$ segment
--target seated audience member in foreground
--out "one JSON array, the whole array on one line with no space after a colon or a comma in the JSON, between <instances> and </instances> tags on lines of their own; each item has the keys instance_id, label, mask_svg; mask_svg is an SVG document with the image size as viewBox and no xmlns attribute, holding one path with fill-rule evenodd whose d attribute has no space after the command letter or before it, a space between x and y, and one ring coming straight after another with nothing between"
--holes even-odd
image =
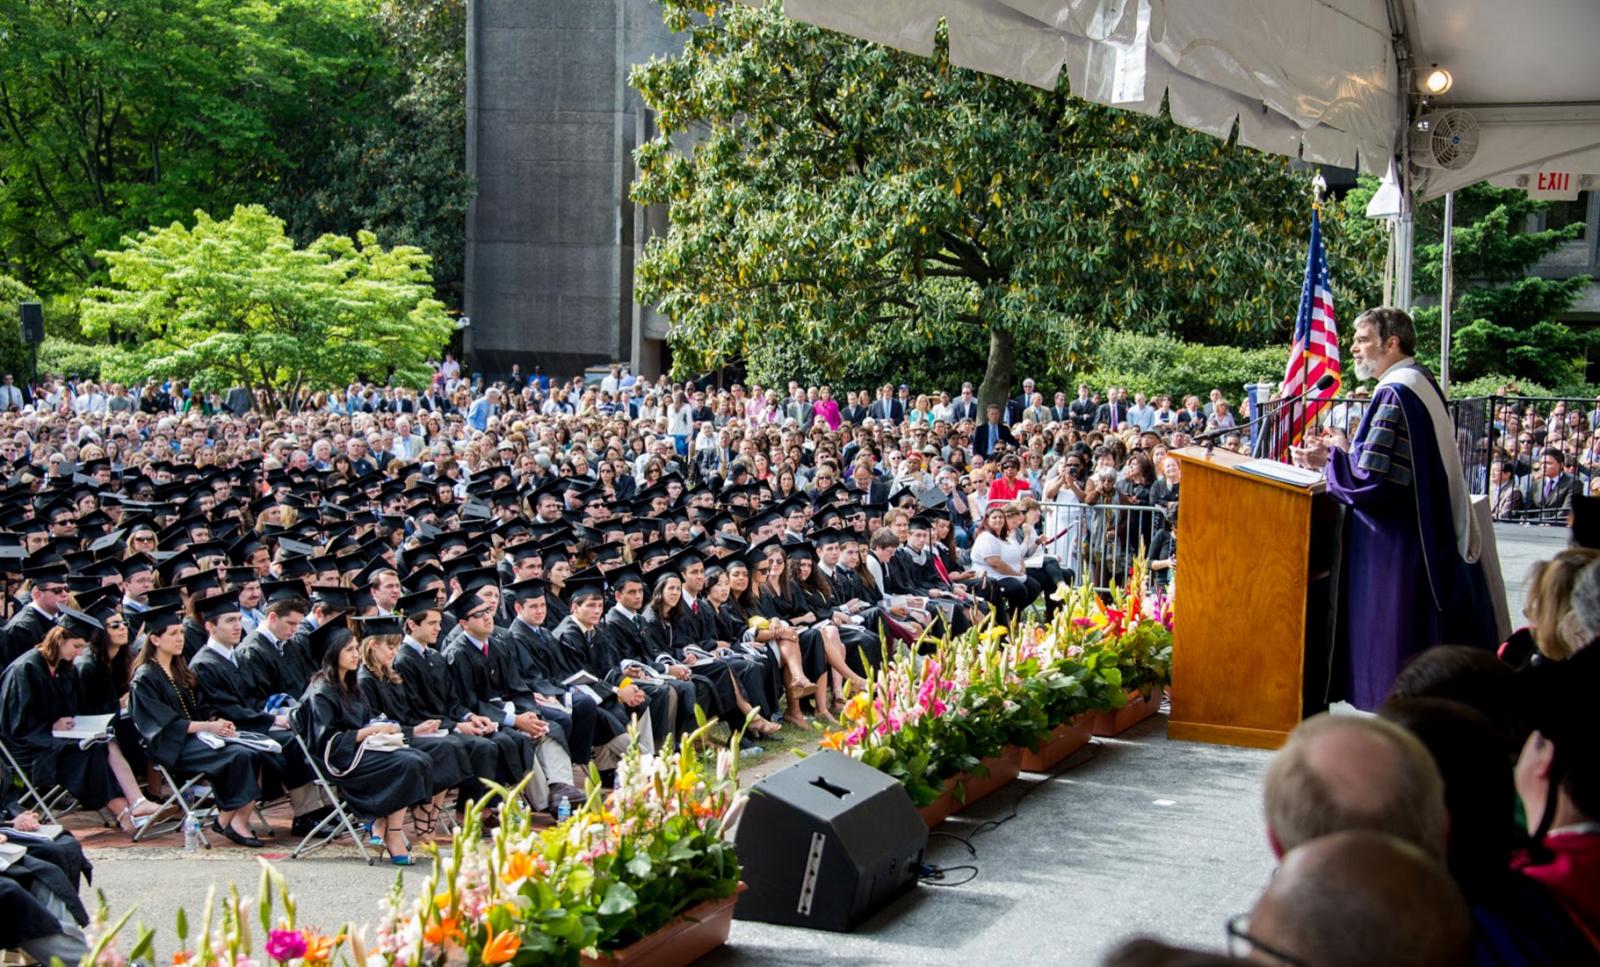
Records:
<instances>
[{"instance_id":1,"label":"seated audience member in foreground","mask_svg":"<svg viewBox=\"0 0 1600 967\"><path fill-rule=\"evenodd\" d=\"M1534 841L1526 857L1519 859L1520 871L1545 885L1560 899L1593 943L1600 937L1600 751L1591 703L1600 685L1600 651L1591 644L1564 662L1553 662L1518 677L1525 690L1527 715L1534 727L1521 751L1515 770L1515 784L1524 806L1528 828Z\"/></svg>"},{"instance_id":2,"label":"seated audience member in foreground","mask_svg":"<svg viewBox=\"0 0 1600 967\"><path fill-rule=\"evenodd\" d=\"M1468 902L1474 922L1477 960L1489 963L1580 963L1594 959L1594 950L1548 888L1512 870L1515 830L1511 821L1515 804L1510 757L1498 726L1481 713L1457 701L1435 698L1390 698L1382 707L1379 715L1413 733L1429 751L1443 779L1448 821L1447 867Z\"/></svg>"},{"instance_id":3,"label":"seated audience member in foreground","mask_svg":"<svg viewBox=\"0 0 1600 967\"><path fill-rule=\"evenodd\" d=\"M1310 967L1443 967L1468 963L1472 945L1472 921L1462 896L1442 866L1417 846L1372 830L1354 829L1321 836L1288 851L1244 924L1230 924L1232 952L1260 962L1301 964Z\"/></svg>"},{"instance_id":4,"label":"seated audience member in foreground","mask_svg":"<svg viewBox=\"0 0 1600 967\"><path fill-rule=\"evenodd\" d=\"M1265 807L1268 835L1274 854L1280 857L1302 844L1331 833L1349 830L1374 830L1413 844L1436 860L1444 860L1447 824L1443 782L1426 748L1409 732L1382 719L1325 713L1306 720L1296 727L1269 767L1265 783Z\"/></svg>"}]
</instances>

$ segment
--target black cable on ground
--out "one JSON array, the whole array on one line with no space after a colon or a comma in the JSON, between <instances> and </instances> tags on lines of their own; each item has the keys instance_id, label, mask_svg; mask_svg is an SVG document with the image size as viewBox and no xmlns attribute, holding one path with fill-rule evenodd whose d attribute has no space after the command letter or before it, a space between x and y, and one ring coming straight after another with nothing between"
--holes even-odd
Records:
<instances>
[{"instance_id":1,"label":"black cable on ground","mask_svg":"<svg viewBox=\"0 0 1600 967\"><path fill-rule=\"evenodd\" d=\"M1081 749L1064 759L1042 779L1030 783L1010 804L1010 812L1005 816L979 824L968 836L973 837L1001 826L1017 817L1020 802L1040 787L1053 781L1069 770L1092 761L1097 757L1102 746L1099 742L1092 741ZM1085 756L1081 755L1086 751L1091 754Z\"/></svg>"},{"instance_id":2,"label":"black cable on ground","mask_svg":"<svg viewBox=\"0 0 1600 967\"><path fill-rule=\"evenodd\" d=\"M955 840L963 846L974 859L977 855L977 850L968 839L955 833L948 832L937 830L931 830L929 836L941 836Z\"/></svg>"},{"instance_id":3,"label":"black cable on ground","mask_svg":"<svg viewBox=\"0 0 1600 967\"><path fill-rule=\"evenodd\" d=\"M977 866L968 864L946 867L924 864L919 868L919 882L930 886L951 887L959 886L972 882L980 874ZM964 879L952 882L944 882L945 875L957 871L970 871L970 875Z\"/></svg>"}]
</instances>

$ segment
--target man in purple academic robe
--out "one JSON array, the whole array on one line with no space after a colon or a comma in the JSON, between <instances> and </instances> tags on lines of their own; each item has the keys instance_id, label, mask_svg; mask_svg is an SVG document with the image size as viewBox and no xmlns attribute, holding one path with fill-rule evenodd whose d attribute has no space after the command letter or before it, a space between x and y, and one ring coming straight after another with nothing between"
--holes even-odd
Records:
<instances>
[{"instance_id":1,"label":"man in purple academic robe","mask_svg":"<svg viewBox=\"0 0 1600 967\"><path fill-rule=\"evenodd\" d=\"M1498 560L1492 551L1493 531L1482 526L1472 507L1443 394L1431 376L1412 359L1416 341L1412 319L1402 310L1384 307L1364 312L1355 322L1352 350L1357 378L1379 382L1347 452L1315 441L1293 451L1297 463L1326 470L1328 493L1347 508L1329 700L1345 699L1358 708L1371 711L1383 702L1399 670L1416 654L1440 643L1493 648L1501 638L1492 590L1502 593L1498 576L1487 577L1483 563Z\"/></svg>"}]
</instances>

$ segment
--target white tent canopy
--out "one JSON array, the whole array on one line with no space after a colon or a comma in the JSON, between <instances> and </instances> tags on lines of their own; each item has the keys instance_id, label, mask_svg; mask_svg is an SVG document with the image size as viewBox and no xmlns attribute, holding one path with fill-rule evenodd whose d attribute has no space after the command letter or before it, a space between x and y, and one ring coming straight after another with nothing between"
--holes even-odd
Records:
<instances>
[{"instance_id":1,"label":"white tent canopy","mask_svg":"<svg viewBox=\"0 0 1600 967\"><path fill-rule=\"evenodd\" d=\"M1262 150L1382 174L1392 159L1406 160L1405 140L1415 106L1413 76L1437 64L1451 71L1455 84L1431 109L1459 108L1472 114L1480 129L1479 149L1467 165L1452 170L1397 167L1412 174L1408 186L1417 198L1431 197L1498 175L1549 168L1600 174L1600 2L1593 0L1150 0L783 0L788 16L919 54L930 54L938 20L948 21L951 61L961 66L1050 88L1064 70L1074 94L1101 103L1153 114L1166 96L1175 122L1225 138L1238 121L1240 142Z\"/></svg>"}]
</instances>

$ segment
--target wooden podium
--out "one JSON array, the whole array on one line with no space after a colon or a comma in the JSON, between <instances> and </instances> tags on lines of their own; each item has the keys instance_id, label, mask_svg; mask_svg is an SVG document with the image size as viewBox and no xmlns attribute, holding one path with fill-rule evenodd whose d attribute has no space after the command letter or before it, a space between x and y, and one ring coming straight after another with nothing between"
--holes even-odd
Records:
<instances>
[{"instance_id":1,"label":"wooden podium","mask_svg":"<svg viewBox=\"0 0 1600 967\"><path fill-rule=\"evenodd\" d=\"M1338 568L1339 507L1322 493L1322 485L1297 485L1237 469L1252 458L1227 451L1190 447L1172 452L1181 462L1178 556L1174 588L1174 637L1169 738L1269 748L1278 747L1299 721L1325 708Z\"/></svg>"}]
</instances>

